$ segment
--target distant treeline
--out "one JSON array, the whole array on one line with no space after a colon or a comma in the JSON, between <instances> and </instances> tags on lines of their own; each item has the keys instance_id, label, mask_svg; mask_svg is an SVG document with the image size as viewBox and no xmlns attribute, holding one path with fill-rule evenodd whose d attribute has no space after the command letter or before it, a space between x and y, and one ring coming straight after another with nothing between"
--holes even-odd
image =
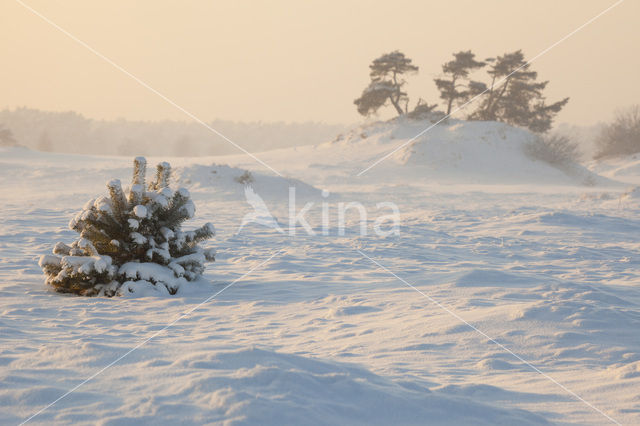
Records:
<instances>
[{"instance_id":1,"label":"distant treeline","mask_svg":"<svg viewBox=\"0 0 640 426\"><path fill-rule=\"evenodd\" d=\"M198 123L166 120L162 121L132 121L121 119L109 121L89 119L75 112L50 112L27 108L0 110L0 127L7 132L7 137L1 137L0 145L21 145L34 150L72 153L118 155L147 155L192 156L242 153L230 143ZM317 144L331 140L337 134L344 131L345 126L314 122L294 123L277 122L269 123L214 120L207 124L250 152L256 152L301 145Z\"/></svg>"}]
</instances>

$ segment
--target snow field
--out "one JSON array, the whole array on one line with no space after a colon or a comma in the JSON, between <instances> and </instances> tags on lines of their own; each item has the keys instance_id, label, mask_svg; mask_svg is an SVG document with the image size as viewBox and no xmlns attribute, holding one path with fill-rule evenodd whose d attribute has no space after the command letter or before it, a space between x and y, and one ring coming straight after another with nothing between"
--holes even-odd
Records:
<instances>
[{"instance_id":1,"label":"snow field","mask_svg":"<svg viewBox=\"0 0 640 426\"><path fill-rule=\"evenodd\" d=\"M253 223L236 232L247 211L243 184L235 181L249 167L238 158L170 161L178 167L180 185L189 187L196 206L194 228L210 221L216 225L217 261L206 269L204 281L173 297L80 298L52 293L45 287L37 259L57 241L74 239L66 224L88 199L104 192L104 181L128 178L131 159L42 154L18 150L2 151L0 184L9 190L0 209L0 383L0 423L18 424L191 309L196 309L143 346L32 420L33 424L72 423L126 424L131 422L261 424L299 423L406 424L605 424L609 421L597 409L624 425L640 422L640 288L640 205L628 186L595 177L600 186L581 187L581 180L556 169L536 168L530 178L504 182L513 172L475 183L473 170L464 175L465 166L439 163L460 173L437 172L414 163L426 147L414 147L391 160L399 170L392 179L393 166L382 163L369 179L347 180L371 159L408 139L408 129L382 127L381 132L398 132L387 142L372 129L363 142L343 142L279 152L259 156L294 177L306 199L317 199L307 218L314 229L320 230L319 190L325 188L341 200L361 202L372 213L378 201L394 201L403 212L400 235L381 238L371 233L361 237L356 218L350 217L346 235L290 235ZM278 220L287 217L286 191L291 180L277 180L251 167L255 189ZM367 255L593 405L593 409L357 252ZM197 305L233 282L231 286L203 306ZM276 252L271 260L233 283ZM453 134L466 129L442 129ZM532 182L536 172L545 176Z\"/></svg>"}]
</instances>

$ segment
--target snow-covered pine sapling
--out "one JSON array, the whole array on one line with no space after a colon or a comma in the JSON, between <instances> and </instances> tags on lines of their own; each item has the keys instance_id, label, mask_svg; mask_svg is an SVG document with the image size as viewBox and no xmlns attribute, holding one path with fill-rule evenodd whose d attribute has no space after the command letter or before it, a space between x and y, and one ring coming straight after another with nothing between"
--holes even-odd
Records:
<instances>
[{"instance_id":1,"label":"snow-covered pine sapling","mask_svg":"<svg viewBox=\"0 0 640 426\"><path fill-rule=\"evenodd\" d=\"M174 191L169 188L171 169L169 164L165 162L158 164L155 180L147 186L145 182L146 160L142 156L134 159L134 171L131 187L126 195L118 179L107 182L108 196L90 200L70 222L68 227L79 233L79 238L69 246L63 243L56 244L51 255L41 256L40 264L46 276L46 283L58 291L89 296L101 295L112 296L125 293L151 290L174 295L185 282L198 280L204 271L206 261L214 261L215 250L201 248L198 244L214 236L215 228L209 223L192 231L182 231L182 224L195 215L195 208L188 191L183 188Z\"/></svg>"}]
</instances>

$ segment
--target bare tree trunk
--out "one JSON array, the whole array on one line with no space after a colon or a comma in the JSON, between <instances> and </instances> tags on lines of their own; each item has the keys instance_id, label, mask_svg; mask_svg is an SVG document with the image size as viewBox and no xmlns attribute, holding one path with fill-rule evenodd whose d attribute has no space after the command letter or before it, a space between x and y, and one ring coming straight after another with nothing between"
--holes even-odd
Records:
<instances>
[{"instance_id":1,"label":"bare tree trunk","mask_svg":"<svg viewBox=\"0 0 640 426\"><path fill-rule=\"evenodd\" d=\"M393 95L392 97L391 95L390 98L389 98L392 104L400 116L404 114L404 113L398 102L400 100L398 99L394 99Z\"/></svg>"},{"instance_id":2,"label":"bare tree trunk","mask_svg":"<svg viewBox=\"0 0 640 426\"><path fill-rule=\"evenodd\" d=\"M399 116L403 116L403 111L399 103L400 98L400 94L399 93L395 99L394 99L393 95L390 96L390 100L392 104L396 110ZM397 76L397 71L395 70L394 69L392 78L394 86L398 92L400 92L400 88L398 87Z\"/></svg>"},{"instance_id":3,"label":"bare tree trunk","mask_svg":"<svg viewBox=\"0 0 640 426\"><path fill-rule=\"evenodd\" d=\"M484 120L487 118L489 109L492 107L493 100L494 94L494 90L496 77L494 74L492 80L488 93L488 98L484 104L484 108L480 113L480 119Z\"/></svg>"},{"instance_id":4,"label":"bare tree trunk","mask_svg":"<svg viewBox=\"0 0 640 426\"><path fill-rule=\"evenodd\" d=\"M452 91L451 95L448 100L447 106L447 110L446 115L449 116L451 112L453 102L454 98L454 94L456 93L456 83L457 77L456 79L455 73L452 77L451 82L451 91Z\"/></svg>"},{"instance_id":5,"label":"bare tree trunk","mask_svg":"<svg viewBox=\"0 0 640 426\"><path fill-rule=\"evenodd\" d=\"M487 113L487 118L490 120L496 120L495 113L495 109L498 103L502 98L506 90L510 80L511 79L507 78L499 94L490 96L490 102L485 112Z\"/></svg>"}]
</instances>

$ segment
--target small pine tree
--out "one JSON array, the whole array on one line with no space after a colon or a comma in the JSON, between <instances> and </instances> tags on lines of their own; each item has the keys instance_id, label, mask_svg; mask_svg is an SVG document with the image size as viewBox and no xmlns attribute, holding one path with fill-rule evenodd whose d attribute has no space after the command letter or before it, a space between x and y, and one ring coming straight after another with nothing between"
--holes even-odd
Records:
<instances>
[{"instance_id":1,"label":"small pine tree","mask_svg":"<svg viewBox=\"0 0 640 426\"><path fill-rule=\"evenodd\" d=\"M70 228L79 233L79 238L69 246L63 243L56 244L51 255L41 256L40 264L46 276L46 283L52 286L56 291L89 296L101 295L110 296L152 288L157 291L175 294L183 283L198 280L204 271L205 261L214 261L215 252L211 249L205 250L197 245L216 234L213 225L209 223L193 231L181 231L182 224L194 216L195 208L188 191L182 187L175 192L168 187L172 168L165 162L158 164L155 179L145 188L146 159L138 156L134 161L134 170L132 184L127 194L122 189L120 181L116 179L107 183L109 196L89 201L80 212L69 223Z\"/></svg>"},{"instance_id":2,"label":"small pine tree","mask_svg":"<svg viewBox=\"0 0 640 426\"><path fill-rule=\"evenodd\" d=\"M407 117L412 119L419 120L423 120L427 119L435 122L441 119L445 116L445 113L436 109L438 104L431 105L425 102L420 98L417 103L415 107L412 111L407 114Z\"/></svg>"}]
</instances>

